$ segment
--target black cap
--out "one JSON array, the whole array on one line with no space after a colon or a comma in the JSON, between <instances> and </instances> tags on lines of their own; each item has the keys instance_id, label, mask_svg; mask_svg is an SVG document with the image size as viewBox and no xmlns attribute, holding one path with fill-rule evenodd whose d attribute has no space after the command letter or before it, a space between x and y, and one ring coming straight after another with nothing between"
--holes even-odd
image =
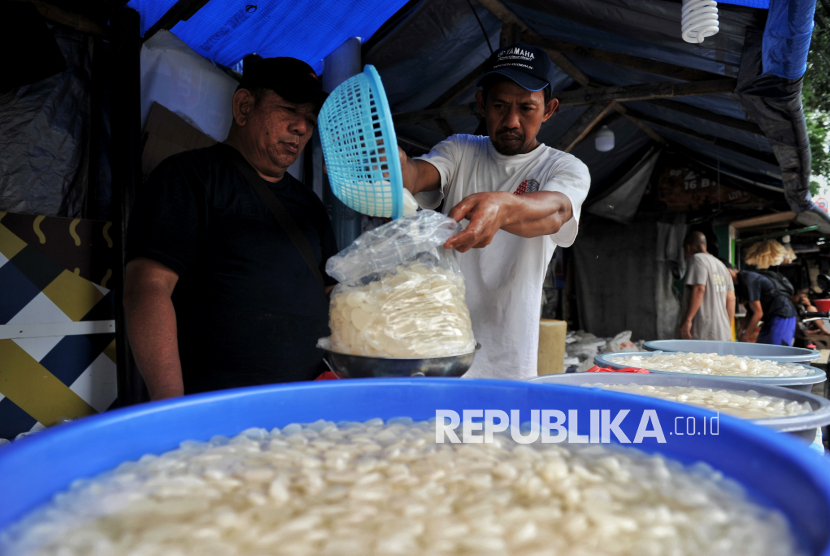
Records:
<instances>
[{"instance_id":1,"label":"black cap","mask_svg":"<svg viewBox=\"0 0 830 556\"><path fill-rule=\"evenodd\" d=\"M523 43L515 43L515 44L501 48L492 53L486 62L484 72L475 85L479 86L486 77L496 74L505 76L513 81L523 88L530 91L539 91L550 85L552 91L555 78L554 66L546 51L540 48L529 46Z\"/></svg>"},{"instance_id":2,"label":"black cap","mask_svg":"<svg viewBox=\"0 0 830 556\"><path fill-rule=\"evenodd\" d=\"M286 57L260 59L245 69L239 87L251 90L259 88L271 89L283 98L290 102L299 104L312 102L320 108L328 95L323 91L321 81L310 65L298 59Z\"/></svg>"}]
</instances>

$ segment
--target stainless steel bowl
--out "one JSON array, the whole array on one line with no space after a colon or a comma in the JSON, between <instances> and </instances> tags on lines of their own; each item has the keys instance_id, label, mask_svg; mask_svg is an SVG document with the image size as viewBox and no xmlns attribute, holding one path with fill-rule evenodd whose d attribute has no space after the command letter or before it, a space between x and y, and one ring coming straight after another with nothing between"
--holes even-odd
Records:
<instances>
[{"instance_id":1,"label":"stainless steel bowl","mask_svg":"<svg viewBox=\"0 0 830 556\"><path fill-rule=\"evenodd\" d=\"M450 356L425 358L384 358L345 354L330 350L329 338L321 338L318 342L318 346L326 352L325 361L332 371L346 378L414 377L424 376L433 377L460 377L469 369L472 364L476 352L481 346L477 343L475 351L466 354Z\"/></svg>"}]
</instances>

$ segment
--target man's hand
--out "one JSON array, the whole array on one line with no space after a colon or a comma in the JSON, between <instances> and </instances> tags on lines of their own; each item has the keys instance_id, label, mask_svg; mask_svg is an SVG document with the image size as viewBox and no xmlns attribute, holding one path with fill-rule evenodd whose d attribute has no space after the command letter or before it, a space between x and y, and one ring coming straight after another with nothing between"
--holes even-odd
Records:
<instances>
[{"instance_id":1,"label":"man's hand","mask_svg":"<svg viewBox=\"0 0 830 556\"><path fill-rule=\"evenodd\" d=\"M681 338L689 340L693 339L691 331L692 325L692 320L687 320L682 323L680 328L680 332Z\"/></svg>"},{"instance_id":2,"label":"man's hand","mask_svg":"<svg viewBox=\"0 0 830 556\"><path fill-rule=\"evenodd\" d=\"M506 210L504 208L510 201L511 194L504 192L490 192L488 193L479 193L468 196L452 209L448 216L459 222L463 219L469 219L470 223L465 230L447 240L444 247L448 249L455 249L463 253L472 248L482 248L490 244L495 235L504 224Z\"/></svg>"},{"instance_id":3,"label":"man's hand","mask_svg":"<svg viewBox=\"0 0 830 556\"><path fill-rule=\"evenodd\" d=\"M501 229L521 237L529 238L552 234L558 232L563 224L572 218L572 210L570 199L560 192L541 191L518 196L505 192L494 192L476 193L465 198L452 209L449 216L459 222L463 219L469 219L470 223L464 231L452 237L445 243L445 247L464 252L472 248L481 248L489 245L497 232Z\"/></svg>"}]
</instances>

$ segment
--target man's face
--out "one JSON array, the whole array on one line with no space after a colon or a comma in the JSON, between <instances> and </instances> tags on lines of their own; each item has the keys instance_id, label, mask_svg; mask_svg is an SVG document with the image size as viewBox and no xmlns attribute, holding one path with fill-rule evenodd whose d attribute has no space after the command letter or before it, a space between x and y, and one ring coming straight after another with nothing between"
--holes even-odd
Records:
<instances>
[{"instance_id":1,"label":"man's face","mask_svg":"<svg viewBox=\"0 0 830 556\"><path fill-rule=\"evenodd\" d=\"M536 137L543 122L550 118L559 102L553 99L545 105L543 91L528 91L512 81L499 81L491 87L485 105L483 91L477 91L477 100L480 113L485 118L488 134L497 152L504 155L524 154L539 146Z\"/></svg>"},{"instance_id":2,"label":"man's face","mask_svg":"<svg viewBox=\"0 0 830 556\"><path fill-rule=\"evenodd\" d=\"M294 163L312 135L317 119L317 110L313 103L298 104L288 101L271 90L263 92L255 102L251 94L252 105L249 107L244 128L255 148L258 163L266 169L281 173Z\"/></svg>"}]
</instances>

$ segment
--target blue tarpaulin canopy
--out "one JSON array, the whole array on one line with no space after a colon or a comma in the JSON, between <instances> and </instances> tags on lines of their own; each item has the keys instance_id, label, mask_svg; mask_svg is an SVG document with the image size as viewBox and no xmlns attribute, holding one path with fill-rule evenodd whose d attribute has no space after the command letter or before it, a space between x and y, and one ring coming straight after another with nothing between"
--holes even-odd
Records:
<instances>
[{"instance_id":1,"label":"blue tarpaulin canopy","mask_svg":"<svg viewBox=\"0 0 830 556\"><path fill-rule=\"evenodd\" d=\"M186 21L180 21L172 28L173 32L199 54L224 66L232 66L248 54L256 53L264 57L289 56L303 60L322 73L322 59L350 37L368 38L404 4L406 0L332 0L300 1L284 0L236 3L222 0L211 0ZM131 0L127 5L141 14L141 29L143 35L175 4L177 0Z\"/></svg>"},{"instance_id":2,"label":"blue tarpaulin canopy","mask_svg":"<svg viewBox=\"0 0 830 556\"><path fill-rule=\"evenodd\" d=\"M738 78L738 88L725 93L672 98L674 108L647 101L625 102L626 108L641 116L661 138L747 180L784 192L790 208L798 212L814 209L809 196L809 151L800 104L800 79L805 70L816 0L733 0L719 3L720 32L697 45L680 39L680 0L512 0L500 2L538 36L613 53L618 53L708 72L711 78ZM202 56L229 67L248 54L296 56L323 72L322 59L349 37L358 36L371 41L364 49L364 62L374 64L380 72L394 113L425 110L488 57L491 45L498 43L503 23L485 5L465 0L373 0L277 1L241 4L210 0L194 14L172 26L172 31ZM617 136L617 148L610 153L598 153L587 140L575 146L572 152L589 165L596 194L634 163L653 139L630 121L618 116L605 121ZM616 86L673 81L667 75L619 65L610 60L568 54L567 58L595 86ZM473 133L479 125L475 115L446 117L440 126L433 120L398 126L399 135L429 148L444 138L448 132ZM584 106L564 106L540 133L540 140L554 146L589 108ZM182 0L131 0L128 5L140 13L143 34ZM572 90L580 86L567 71L557 73L556 91ZM474 101L474 86L470 86L450 102L457 105ZM711 115L705 118L677 108L684 105ZM736 120L749 124L736 127Z\"/></svg>"}]
</instances>

